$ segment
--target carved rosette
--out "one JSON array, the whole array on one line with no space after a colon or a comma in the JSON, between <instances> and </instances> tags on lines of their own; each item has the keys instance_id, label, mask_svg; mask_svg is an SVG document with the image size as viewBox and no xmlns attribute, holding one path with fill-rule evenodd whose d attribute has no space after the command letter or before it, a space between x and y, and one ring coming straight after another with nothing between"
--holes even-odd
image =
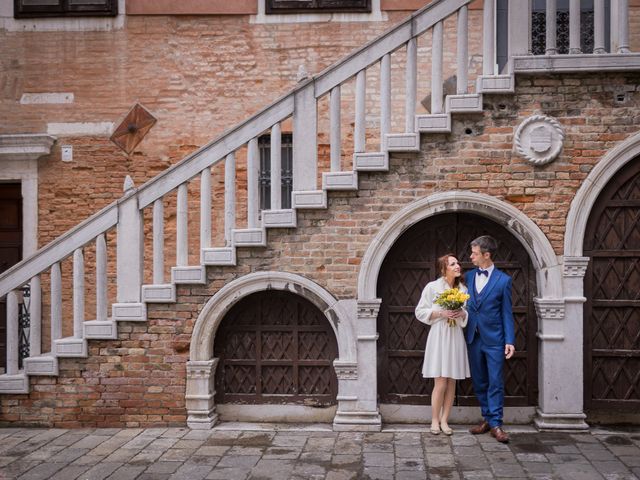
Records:
<instances>
[{"instance_id":1,"label":"carved rosette","mask_svg":"<svg viewBox=\"0 0 640 480\"><path fill-rule=\"evenodd\" d=\"M561 152L565 135L559 122L551 117L540 115L533 115L522 122L516 131L514 138L515 149L518 153L531 163L538 165L544 165L556 159Z\"/></svg>"},{"instance_id":2,"label":"carved rosette","mask_svg":"<svg viewBox=\"0 0 640 480\"><path fill-rule=\"evenodd\" d=\"M340 362L336 360L333 364L338 380L357 380L358 374L357 363L353 362Z\"/></svg>"},{"instance_id":3,"label":"carved rosette","mask_svg":"<svg viewBox=\"0 0 640 480\"><path fill-rule=\"evenodd\" d=\"M561 299L553 299L535 298L534 302L538 318L542 320L563 320L565 316L565 301Z\"/></svg>"},{"instance_id":4,"label":"carved rosette","mask_svg":"<svg viewBox=\"0 0 640 480\"><path fill-rule=\"evenodd\" d=\"M563 277L584 277L588 266L589 261L589 257L564 257L563 266Z\"/></svg>"}]
</instances>

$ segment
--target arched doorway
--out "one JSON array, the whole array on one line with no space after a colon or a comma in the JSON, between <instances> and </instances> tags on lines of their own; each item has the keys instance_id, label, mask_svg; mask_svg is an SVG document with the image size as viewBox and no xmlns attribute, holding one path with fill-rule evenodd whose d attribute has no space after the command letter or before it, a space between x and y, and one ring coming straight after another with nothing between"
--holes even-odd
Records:
<instances>
[{"instance_id":1,"label":"arched doorway","mask_svg":"<svg viewBox=\"0 0 640 480\"><path fill-rule=\"evenodd\" d=\"M378 347L378 390L381 403L428 405L433 382L422 379L421 369L428 328L415 319L414 310L424 285L437 277L435 263L438 256L450 250L457 254L465 269L473 268L469 258L469 242L480 235L490 234L500 242L495 265L513 277L513 308L516 325L516 356L507 363L505 372L506 406L537 405L537 321L533 300L536 292L535 271L524 247L507 229L495 222L479 215L459 212L436 215L416 223L397 240L385 258L378 277L377 296L382 299L377 325L379 334ZM456 403L460 405L475 405L471 381L460 382Z\"/></svg>"},{"instance_id":2,"label":"arched doorway","mask_svg":"<svg viewBox=\"0 0 640 480\"><path fill-rule=\"evenodd\" d=\"M338 349L334 332L325 315L307 299L285 291L266 290L250 294L234 305L225 316L216 334L213 352L219 360L215 378L215 403L274 404L283 403L323 407L337 404L337 380L333 365L338 353Z\"/></svg>"},{"instance_id":3,"label":"arched doorway","mask_svg":"<svg viewBox=\"0 0 640 480\"><path fill-rule=\"evenodd\" d=\"M584 407L587 412L613 409L629 413L640 412L640 157L636 157L619 170L600 193L590 213L584 236L583 253L590 260L585 276L584 339Z\"/></svg>"}]
</instances>

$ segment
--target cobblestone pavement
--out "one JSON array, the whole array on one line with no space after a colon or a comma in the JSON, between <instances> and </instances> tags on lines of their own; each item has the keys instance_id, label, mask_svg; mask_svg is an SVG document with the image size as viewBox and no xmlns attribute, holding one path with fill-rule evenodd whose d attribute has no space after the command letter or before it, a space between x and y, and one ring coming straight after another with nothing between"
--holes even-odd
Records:
<instances>
[{"instance_id":1,"label":"cobblestone pavement","mask_svg":"<svg viewBox=\"0 0 640 480\"><path fill-rule=\"evenodd\" d=\"M388 426L380 433L332 432L329 426L254 425L223 424L211 431L198 431L185 428L118 429L0 429L0 479L48 479L65 480L80 479L139 480L188 479L255 479L300 480L387 479L402 480L425 479L570 479L583 480L598 479L619 480L640 478L640 429L624 430L593 429L589 434L539 433L529 427L509 428L512 438L508 446L498 443L488 435L472 436L460 425L452 437L431 435L425 426Z\"/></svg>"}]
</instances>

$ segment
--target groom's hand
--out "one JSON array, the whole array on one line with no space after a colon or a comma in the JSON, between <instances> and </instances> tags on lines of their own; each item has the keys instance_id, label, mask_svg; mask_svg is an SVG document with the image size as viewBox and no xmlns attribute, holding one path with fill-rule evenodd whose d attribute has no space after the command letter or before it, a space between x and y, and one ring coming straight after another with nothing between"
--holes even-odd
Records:
<instances>
[{"instance_id":1,"label":"groom's hand","mask_svg":"<svg viewBox=\"0 0 640 480\"><path fill-rule=\"evenodd\" d=\"M505 357L506 359L510 359L514 354L515 353L515 349L514 345L508 344L506 344L505 347Z\"/></svg>"}]
</instances>

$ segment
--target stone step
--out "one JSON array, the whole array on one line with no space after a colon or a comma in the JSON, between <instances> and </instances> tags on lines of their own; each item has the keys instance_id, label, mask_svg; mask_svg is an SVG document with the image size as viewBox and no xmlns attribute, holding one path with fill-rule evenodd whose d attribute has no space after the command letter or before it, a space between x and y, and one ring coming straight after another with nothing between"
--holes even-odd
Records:
<instances>
[{"instance_id":1,"label":"stone step","mask_svg":"<svg viewBox=\"0 0 640 480\"><path fill-rule=\"evenodd\" d=\"M83 338L68 337L60 339L54 341L54 355L57 357L68 358L86 358L88 355L87 340Z\"/></svg>"},{"instance_id":2,"label":"stone step","mask_svg":"<svg viewBox=\"0 0 640 480\"><path fill-rule=\"evenodd\" d=\"M358 190L358 176L356 171L345 171L343 172L324 172L322 175L322 180L323 190L339 190L343 191L346 190L351 191Z\"/></svg>"},{"instance_id":3,"label":"stone step","mask_svg":"<svg viewBox=\"0 0 640 480\"><path fill-rule=\"evenodd\" d=\"M496 75L484 76L484 75L477 78L477 92L481 94L515 93L515 80L513 75Z\"/></svg>"},{"instance_id":4,"label":"stone step","mask_svg":"<svg viewBox=\"0 0 640 480\"><path fill-rule=\"evenodd\" d=\"M171 268L171 284L206 284L206 268L200 265L198 266L176 266Z\"/></svg>"},{"instance_id":5,"label":"stone step","mask_svg":"<svg viewBox=\"0 0 640 480\"><path fill-rule=\"evenodd\" d=\"M457 95L447 95L445 101L445 111L449 113L477 113L483 111L482 94L459 94Z\"/></svg>"},{"instance_id":6,"label":"stone step","mask_svg":"<svg viewBox=\"0 0 640 480\"><path fill-rule=\"evenodd\" d=\"M122 321L145 322L147 321L146 314L146 304L142 302L128 302L126 303L116 303L112 304L112 319L117 322Z\"/></svg>"},{"instance_id":7,"label":"stone step","mask_svg":"<svg viewBox=\"0 0 640 480\"><path fill-rule=\"evenodd\" d=\"M357 153L353 154L353 161L354 169L358 171L378 171L385 172L389 170L389 154L386 152L379 152Z\"/></svg>"},{"instance_id":8,"label":"stone step","mask_svg":"<svg viewBox=\"0 0 640 480\"><path fill-rule=\"evenodd\" d=\"M174 303L176 300L176 286L172 283L167 284L150 284L142 286L142 301L148 303Z\"/></svg>"},{"instance_id":9,"label":"stone step","mask_svg":"<svg viewBox=\"0 0 640 480\"><path fill-rule=\"evenodd\" d=\"M58 365L58 359L50 353L26 358L23 361L25 375L48 376L58 376L59 372Z\"/></svg>"},{"instance_id":10,"label":"stone step","mask_svg":"<svg viewBox=\"0 0 640 480\"><path fill-rule=\"evenodd\" d=\"M294 191L292 194L292 207L295 209L327 209L327 197L326 190L310 190L308 191Z\"/></svg>"},{"instance_id":11,"label":"stone step","mask_svg":"<svg viewBox=\"0 0 640 480\"><path fill-rule=\"evenodd\" d=\"M29 393L29 377L25 373L21 372L21 373L13 375L4 374L0 376L0 394L25 394Z\"/></svg>"},{"instance_id":12,"label":"stone step","mask_svg":"<svg viewBox=\"0 0 640 480\"><path fill-rule=\"evenodd\" d=\"M261 212L262 218L262 224L264 228L297 228L297 217L295 209L279 209L277 210L264 210Z\"/></svg>"},{"instance_id":13,"label":"stone step","mask_svg":"<svg viewBox=\"0 0 640 480\"><path fill-rule=\"evenodd\" d=\"M451 133L451 113L444 113L442 114L432 114L416 115L416 129L421 133Z\"/></svg>"},{"instance_id":14,"label":"stone step","mask_svg":"<svg viewBox=\"0 0 640 480\"><path fill-rule=\"evenodd\" d=\"M398 133L386 134L384 140L384 150L388 152L419 152L420 148L420 138L419 133L412 133Z\"/></svg>"},{"instance_id":15,"label":"stone step","mask_svg":"<svg viewBox=\"0 0 640 480\"><path fill-rule=\"evenodd\" d=\"M88 340L93 339L118 339L117 330L117 323L110 319L105 321L97 320L84 321L84 338Z\"/></svg>"},{"instance_id":16,"label":"stone step","mask_svg":"<svg viewBox=\"0 0 640 480\"><path fill-rule=\"evenodd\" d=\"M266 247L266 239L267 237L265 228L248 228L246 229L235 229L232 231L233 243L235 247Z\"/></svg>"},{"instance_id":17,"label":"stone step","mask_svg":"<svg viewBox=\"0 0 640 480\"><path fill-rule=\"evenodd\" d=\"M217 247L215 248L204 248L201 252L202 264L208 266L236 266L236 252L235 247Z\"/></svg>"}]
</instances>

